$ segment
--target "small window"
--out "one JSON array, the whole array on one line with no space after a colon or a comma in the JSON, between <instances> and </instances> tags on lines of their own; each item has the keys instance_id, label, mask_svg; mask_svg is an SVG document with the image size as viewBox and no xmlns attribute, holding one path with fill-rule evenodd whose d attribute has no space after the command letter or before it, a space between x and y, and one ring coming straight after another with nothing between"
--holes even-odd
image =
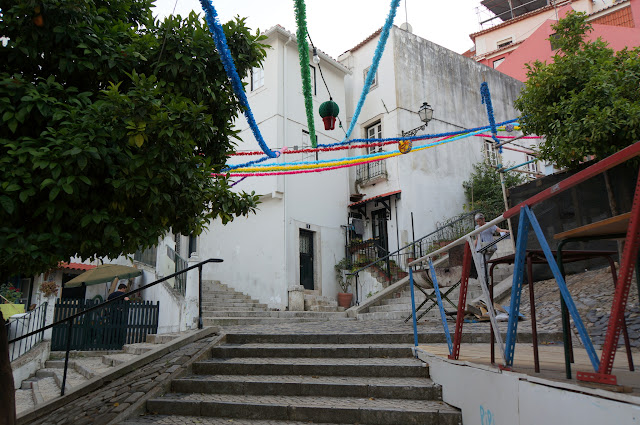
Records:
<instances>
[{"instance_id":1,"label":"small window","mask_svg":"<svg viewBox=\"0 0 640 425\"><path fill-rule=\"evenodd\" d=\"M536 156L531 155L526 155L526 161L536 160L536 162L532 162L528 164L527 165L527 171L534 173L539 174L539 167Z\"/></svg>"},{"instance_id":2,"label":"small window","mask_svg":"<svg viewBox=\"0 0 640 425\"><path fill-rule=\"evenodd\" d=\"M498 67L506 58L503 57L503 58L498 59L494 61L493 62L493 67L494 69Z\"/></svg>"},{"instance_id":3,"label":"small window","mask_svg":"<svg viewBox=\"0 0 640 425\"><path fill-rule=\"evenodd\" d=\"M378 86L378 79L377 72L376 72L373 77L372 84L371 82L370 90ZM369 67L365 69L363 73L363 81L367 81L366 80L370 67Z\"/></svg>"},{"instance_id":4,"label":"small window","mask_svg":"<svg viewBox=\"0 0 640 425\"><path fill-rule=\"evenodd\" d=\"M484 152L485 162L490 165L494 166L498 166L498 154L497 150L493 141L489 141L485 140L484 145Z\"/></svg>"},{"instance_id":5,"label":"small window","mask_svg":"<svg viewBox=\"0 0 640 425\"><path fill-rule=\"evenodd\" d=\"M313 95L317 95L316 75L316 69L314 66L310 65L309 64L310 70L311 86Z\"/></svg>"},{"instance_id":6,"label":"small window","mask_svg":"<svg viewBox=\"0 0 640 425\"><path fill-rule=\"evenodd\" d=\"M379 121L366 128L366 139L382 139L382 125L380 121ZM367 153L381 152L384 151L383 146L372 146L367 148Z\"/></svg>"},{"instance_id":7,"label":"small window","mask_svg":"<svg viewBox=\"0 0 640 425\"><path fill-rule=\"evenodd\" d=\"M504 39L497 42L497 48L499 49L507 46L513 43L513 41L512 37L510 37L505 39Z\"/></svg>"},{"instance_id":8,"label":"small window","mask_svg":"<svg viewBox=\"0 0 640 425\"><path fill-rule=\"evenodd\" d=\"M264 86L264 69L255 67L251 69L251 86L249 90L254 91L263 86Z\"/></svg>"},{"instance_id":9,"label":"small window","mask_svg":"<svg viewBox=\"0 0 640 425\"><path fill-rule=\"evenodd\" d=\"M556 50L560 47L557 44L557 40L559 39L560 35L556 33L549 35L550 46L552 51Z\"/></svg>"}]
</instances>

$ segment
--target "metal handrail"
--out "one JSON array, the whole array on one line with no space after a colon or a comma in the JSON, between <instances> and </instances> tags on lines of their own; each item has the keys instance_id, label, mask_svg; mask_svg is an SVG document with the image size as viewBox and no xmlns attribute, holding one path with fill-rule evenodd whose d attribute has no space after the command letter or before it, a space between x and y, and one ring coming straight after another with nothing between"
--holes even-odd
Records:
<instances>
[{"instance_id":1,"label":"metal handrail","mask_svg":"<svg viewBox=\"0 0 640 425\"><path fill-rule=\"evenodd\" d=\"M46 317L47 302L45 302L40 305L23 316L6 322L7 336L9 336L9 331L15 326L15 335L19 332L18 328L21 326L20 331L24 331L25 323L29 323L25 327L33 329L36 323L41 322L40 327L44 325ZM15 360L16 347L17 347L18 357L27 352L33 347L34 343L38 343L42 338L43 334L39 335L35 340L31 339L27 342L23 348L22 342L18 347L15 343L9 355L10 361ZM24 347L24 353L21 353L23 349Z\"/></svg>"},{"instance_id":2,"label":"metal handrail","mask_svg":"<svg viewBox=\"0 0 640 425\"><path fill-rule=\"evenodd\" d=\"M79 317L113 302L120 301L125 297L146 289L168 280L188 271L193 269L198 268L199 278L199 312L198 329L203 329L202 308L202 266L208 263L219 263L224 261L221 259L211 258L184 269L141 287L118 296L112 299L96 305L80 312L53 323L9 341L8 344L14 343L18 341L49 329L64 322L68 322L67 343L65 358L65 364L63 376L63 381L61 387L61 396L63 396L65 390L70 348L73 320Z\"/></svg>"},{"instance_id":3,"label":"metal handrail","mask_svg":"<svg viewBox=\"0 0 640 425\"><path fill-rule=\"evenodd\" d=\"M386 255L385 257L378 258L378 259L350 273L347 273L347 275L355 275L367 268L372 266L378 262L386 260L393 255L400 253L408 248L413 247L425 239L438 233L442 231L443 228L448 227L465 219L475 214L478 211L474 211L467 214L462 215L457 219L445 225L440 227L434 231L399 249Z\"/></svg>"}]
</instances>

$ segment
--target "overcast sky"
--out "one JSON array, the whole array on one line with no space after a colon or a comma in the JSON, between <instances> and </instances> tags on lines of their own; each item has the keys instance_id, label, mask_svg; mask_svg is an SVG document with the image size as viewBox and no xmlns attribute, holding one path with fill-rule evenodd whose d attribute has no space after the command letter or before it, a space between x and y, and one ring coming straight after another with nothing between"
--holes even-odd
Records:
<instances>
[{"instance_id":1,"label":"overcast sky","mask_svg":"<svg viewBox=\"0 0 640 425\"><path fill-rule=\"evenodd\" d=\"M356 45L382 26L388 14L391 0L306 0L308 30L314 44L334 58ZM479 4L479 0L402 0L394 22L398 26L408 20L415 34L459 53L466 51L473 45L468 35L480 29L475 9ZM237 15L248 18L247 23L250 28L264 31L278 23L291 32L296 32L294 0L213 0L213 4L223 23ZM186 15L193 9L198 13L203 13L199 0L157 0L154 16L163 17L171 14L175 6L175 14Z\"/></svg>"}]
</instances>

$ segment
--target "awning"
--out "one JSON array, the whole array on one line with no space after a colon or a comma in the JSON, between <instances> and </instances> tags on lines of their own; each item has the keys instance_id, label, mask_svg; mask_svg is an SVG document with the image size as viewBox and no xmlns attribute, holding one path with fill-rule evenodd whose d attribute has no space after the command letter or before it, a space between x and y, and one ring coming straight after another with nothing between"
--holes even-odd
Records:
<instances>
[{"instance_id":1,"label":"awning","mask_svg":"<svg viewBox=\"0 0 640 425\"><path fill-rule=\"evenodd\" d=\"M77 271L86 271L97 267L97 266L89 264L77 263L72 263L60 262L58 265L58 269L61 269Z\"/></svg>"},{"instance_id":2,"label":"awning","mask_svg":"<svg viewBox=\"0 0 640 425\"><path fill-rule=\"evenodd\" d=\"M394 195L398 195L401 193L401 189L396 191L390 192L379 195L378 195L365 199L359 201L348 205L350 209L351 208L366 204L367 203L374 201L382 201L387 199Z\"/></svg>"},{"instance_id":3,"label":"awning","mask_svg":"<svg viewBox=\"0 0 640 425\"><path fill-rule=\"evenodd\" d=\"M108 282L112 281L114 278L125 279L138 276L142 274L142 270L137 269L133 267L111 264L104 264L87 271L67 282L62 286L66 288L80 287L83 283L86 285L90 285Z\"/></svg>"}]
</instances>

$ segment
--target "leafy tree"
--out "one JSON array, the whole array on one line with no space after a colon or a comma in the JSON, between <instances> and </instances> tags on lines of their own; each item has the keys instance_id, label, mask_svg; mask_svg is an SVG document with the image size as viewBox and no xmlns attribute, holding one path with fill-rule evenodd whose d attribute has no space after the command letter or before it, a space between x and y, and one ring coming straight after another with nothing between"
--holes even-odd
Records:
<instances>
[{"instance_id":1,"label":"leafy tree","mask_svg":"<svg viewBox=\"0 0 640 425\"><path fill-rule=\"evenodd\" d=\"M504 202L500 179L500 174L493 166L483 162L474 165L474 170L469 179L462 184L467 202L466 208L471 211L477 210L483 213L488 221L500 215L504 210ZM507 188L516 186L526 182L526 177L519 173L511 171L504 174L505 187Z\"/></svg>"},{"instance_id":2,"label":"leafy tree","mask_svg":"<svg viewBox=\"0 0 640 425\"><path fill-rule=\"evenodd\" d=\"M137 248L151 246L170 229L184 234L201 232L207 222L219 216L224 224L237 216L255 212L258 197L253 193L233 193L226 178L211 179L210 172L219 172L235 145L232 123L240 110L204 20L194 13L154 21L151 12L152 0L26 0L18 2L1 0L0 34L8 38L8 44L0 49L0 275L39 273L70 257L112 257L135 252ZM244 19L236 18L223 26L240 75L246 75L252 66L258 66L265 57L264 35L250 33Z\"/></svg>"},{"instance_id":3,"label":"leafy tree","mask_svg":"<svg viewBox=\"0 0 640 425\"><path fill-rule=\"evenodd\" d=\"M585 34L593 29L583 13L570 13L553 26L555 34L549 39L558 50L553 59L553 63L547 64L537 61L532 65L528 65L528 80L515 104L524 117L521 123L525 134L545 135L546 139L540 146L540 158L551 161L562 167L575 167L588 156L592 155L597 159L602 159L640 139L640 48L615 52L601 39L592 42L584 39Z\"/></svg>"}]
</instances>

